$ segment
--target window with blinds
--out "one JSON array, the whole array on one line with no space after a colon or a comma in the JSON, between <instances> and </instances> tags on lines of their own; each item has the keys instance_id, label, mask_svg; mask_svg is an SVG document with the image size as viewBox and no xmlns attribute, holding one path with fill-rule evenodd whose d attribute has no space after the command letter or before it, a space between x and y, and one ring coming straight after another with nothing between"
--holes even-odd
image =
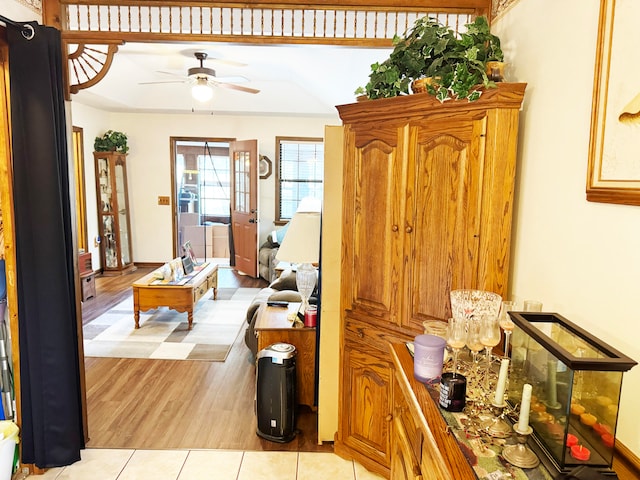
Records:
<instances>
[{"instance_id":1,"label":"window with blinds","mask_svg":"<svg viewBox=\"0 0 640 480\"><path fill-rule=\"evenodd\" d=\"M324 154L323 138L276 137L276 170L277 174L276 189L276 214L275 223L285 223L291 219L302 199L306 197L312 197L321 201L323 192Z\"/></svg>"}]
</instances>

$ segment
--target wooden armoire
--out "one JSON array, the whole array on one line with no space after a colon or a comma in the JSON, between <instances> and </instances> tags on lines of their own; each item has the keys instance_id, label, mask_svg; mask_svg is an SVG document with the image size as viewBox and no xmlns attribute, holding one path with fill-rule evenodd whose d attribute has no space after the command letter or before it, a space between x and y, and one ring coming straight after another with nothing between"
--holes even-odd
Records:
<instances>
[{"instance_id":1,"label":"wooden armoire","mask_svg":"<svg viewBox=\"0 0 640 480\"><path fill-rule=\"evenodd\" d=\"M341 345L339 425L335 443L336 454L356 460L369 469L389 477L393 407L392 388L393 369L388 342L408 341L424 331L422 322L429 319L447 319L450 314L449 291L462 288L489 290L504 296L507 292L519 113L526 85L522 83L499 83L498 88L485 90L479 100L438 102L432 95L420 94L354 103L337 107L344 126L343 214L342 243Z\"/></svg>"}]
</instances>

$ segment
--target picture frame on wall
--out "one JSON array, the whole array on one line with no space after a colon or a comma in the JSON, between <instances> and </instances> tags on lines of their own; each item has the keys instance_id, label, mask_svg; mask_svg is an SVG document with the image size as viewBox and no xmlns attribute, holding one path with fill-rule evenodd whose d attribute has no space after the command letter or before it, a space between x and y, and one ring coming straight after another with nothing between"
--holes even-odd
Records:
<instances>
[{"instance_id":1,"label":"picture frame on wall","mask_svg":"<svg viewBox=\"0 0 640 480\"><path fill-rule=\"evenodd\" d=\"M588 201L632 205L640 205L640 164L637 160L637 147L640 143L640 89L637 82L628 80L634 78L640 54L637 50L637 46L640 42L640 33L633 22L628 22L629 18L637 18L640 13L640 2L617 2L613 0L601 0L595 70L586 195Z\"/></svg>"}]
</instances>

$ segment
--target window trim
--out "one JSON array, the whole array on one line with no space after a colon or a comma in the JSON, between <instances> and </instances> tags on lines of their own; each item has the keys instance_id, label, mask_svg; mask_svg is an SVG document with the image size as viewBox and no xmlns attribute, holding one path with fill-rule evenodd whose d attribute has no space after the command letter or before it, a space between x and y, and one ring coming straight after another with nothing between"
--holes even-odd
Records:
<instances>
[{"instance_id":1,"label":"window trim","mask_svg":"<svg viewBox=\"0 0 640 480\"><path fill-rule=\"evenodd\" d=\"M310 142L321 143L324 145L324 137L300 137L276 136L275 147L275 167L274 165L275 173L275 201L274 224L281 226L286 224L291 220L287 218L284 219L280 218L280 199L281 195L280 162L280 145L282 141L295 142Z\"/></svg>"}]
</instances>

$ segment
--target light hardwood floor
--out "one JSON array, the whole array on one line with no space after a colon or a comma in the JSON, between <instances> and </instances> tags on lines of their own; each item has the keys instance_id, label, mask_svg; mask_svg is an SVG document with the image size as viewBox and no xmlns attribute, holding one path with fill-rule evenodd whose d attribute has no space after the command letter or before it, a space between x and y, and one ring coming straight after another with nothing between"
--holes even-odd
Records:
<instances>
[{"instance_id":1,"label":"light hardwood floor","mask_svg":"<svg viewBox=\"0 0 640 480\"><path fill-rule=\"evenodd\" d=\"M284 444L265 441L257 436L254 409L255 383L255 367L249 358L249 352L244 343L242 329L225 362L98 358L85 358L88 412L89 448L180 449L200 449L273 450L311 452L332 451L332 444L317 445L317 414L308 407L299 407L297 425L299 433L292 442ZM97 297L83 305L83 323L87 322L113 306L130 294L130 284L153 269L151 268L140 268L135 272L121 277L96 277ZM262 287L265 283L238 274L229 269L221 269L219 273L219 288Z\"/></svg>"}]
</instances>

